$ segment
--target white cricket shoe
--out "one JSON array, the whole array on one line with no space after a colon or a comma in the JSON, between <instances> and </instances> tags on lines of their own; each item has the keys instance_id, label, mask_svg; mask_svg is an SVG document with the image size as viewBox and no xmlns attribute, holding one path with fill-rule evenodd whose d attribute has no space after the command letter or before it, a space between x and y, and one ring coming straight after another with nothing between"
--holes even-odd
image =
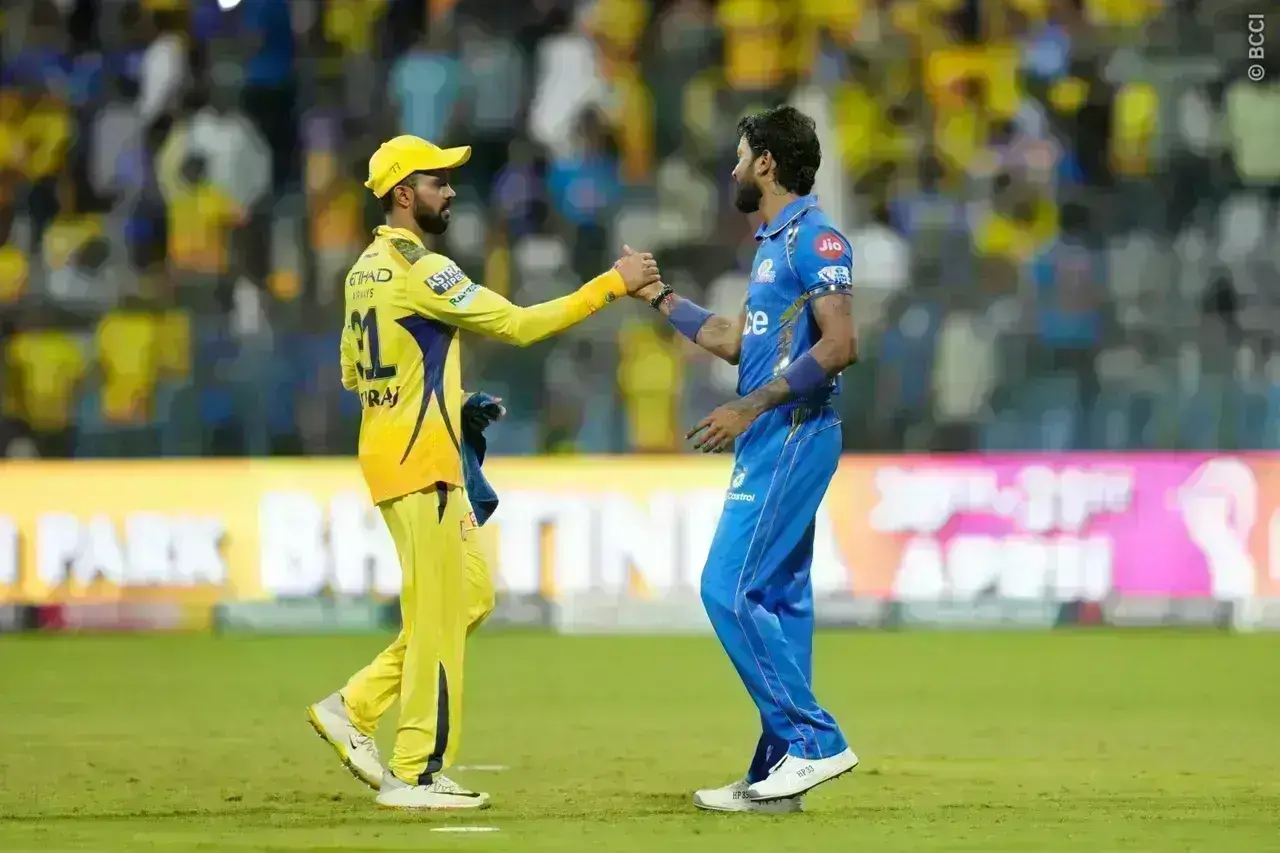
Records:
<instances>
[{"instance_id":1,"label":"white cricket shoe","mask_svg":"<svg viewBox=\"0 0 1280 853\"><path fill-rule=\"evenodd\" d=\"M748 799L758 802L766 802L799 796L815 787L853 770L859 763L858 758L850 748L830 758L811 760L788 754L774 766L767 778L749 787L746 793Z\"/></svg>"},{"instance_id":2,"label":"white cricket shoe","mask_svg":"<svg viewBox=\"0 0 1280 853\"><path fill-rule=\"evenodd\" d=\"M379 790L383 775L383 768L377 747L372 737L364 734L352 724L340 692L335 692L319 702L308 707L308 719L320 737L330 744L346 768L358 779L374 790Z\"/></svg>"},{"instance_id":3,"label":"white cricket shoe","mask_svg":"<svg viewBox=\"0 0 1280 853\"><path fill-rule=\"evenodd\" d=\"M387 808L410 810L435 810L480 809L487 808L489 804L489 794L466 790L444 776L438 774L430 785L409 785L387 770L382 779L381 789L376 799L378 805Z\"/></svg>"},{"instance_id":4,"label":"white cricket shoe","mask_svg":"<svg viewBox=\"0 0 1280 853\"><path fill-rule=\"evenodd\" d=\"M770 814L782 814L802 812L802 798L797 796L764 802L754 802L746 797L750 784L745 778L721 788L696 791L692 799L697 808L709 811L728 812L752 812Z\"/></svg>"}]
</instances>

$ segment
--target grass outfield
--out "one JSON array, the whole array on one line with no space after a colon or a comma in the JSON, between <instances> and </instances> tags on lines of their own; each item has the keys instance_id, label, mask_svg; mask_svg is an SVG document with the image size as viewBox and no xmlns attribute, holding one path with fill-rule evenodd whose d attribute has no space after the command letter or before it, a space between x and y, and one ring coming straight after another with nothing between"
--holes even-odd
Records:
<instances>
[{"instance_id":1,"label":"grass outfield","mask_svg":"<svg viewBox=\"0 0 1280 853\"><path fill-rule=\"evenodd\" d=\"M712 815L695 812L688 797L694 787L728 782L745 768L758 722L712 638L570 638L518 633L482 633L471 645L463 764L508 764L507 772L457 772L458 780L493 793L495 808L470 815L408 815L375 811L371 795L346 774L305 722L304 705L332 690L379 649L377 638L0 637L0 851L496 850L619 853L662 851L821 851L1280 850L1280 636L1093 632L1029 634L825 634L818 637L819 692L841 721L864 762L858 771L811 794L801 816ZM499 826L490 834L429 834L432 827Z\"/></svg>"}]
</instances>

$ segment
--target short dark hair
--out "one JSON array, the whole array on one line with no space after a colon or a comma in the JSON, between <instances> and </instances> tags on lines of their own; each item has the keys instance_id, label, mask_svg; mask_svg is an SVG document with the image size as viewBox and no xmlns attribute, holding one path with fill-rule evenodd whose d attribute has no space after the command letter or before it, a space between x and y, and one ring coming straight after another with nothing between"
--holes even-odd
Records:
<instances>
[{"instance_id":1,"label":"short dark hair","mask_svg":"<svg viewBox=\"0 0 1280 853\"><path fill-rule=\"evenodd\" d=\"M384 214L390 214L395 207L394 192L395 188L403 184L403 182L399 182L389 189L379 200Z\"/></svg>"},{"instance_id":2,"label":"short dark hair","mask_svg":"<svg viewBox=\"0 0 1280 853\"><path fill-rule=\"evenodd\" d=\"M783 189L804 196L811 192L821 160L821 150L813 119L793 107L784 105L743 117L738 124L739 136L744 138L755 157L769 152L776 163L776 180Z\"/></svg>"},{"instance_id":3,"label":"short dark hair","mask_svg":"<svg viewBox=\"0 0 1280 853\"><path fill-rule=\"evenodd\" d=\"M380 199L384 213L390 214L395 205L393 192L396 187L403 186L408 186L414 189L414 183L419 176L440 176L444 172L438 171L417 170L411 173L391 187Z\"/></svg>"},{"instance_id":4,"label":"short dark hair","mask_svg":"<svg viewBox=\"0 0 1280 853\"><path fill-rule=\"evenodd\" d=\"M390 214L395 208L394 191L397 187L408 185L412 188L412 182L421 172L415 171L410 174L387 190L380 200L384 214Z\"/></svg>"}]
</instances>

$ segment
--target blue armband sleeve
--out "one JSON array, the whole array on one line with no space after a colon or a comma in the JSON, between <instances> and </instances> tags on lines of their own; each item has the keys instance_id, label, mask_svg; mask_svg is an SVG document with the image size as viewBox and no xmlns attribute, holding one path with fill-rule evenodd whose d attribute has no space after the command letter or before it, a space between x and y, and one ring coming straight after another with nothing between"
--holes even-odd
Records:
<instances>
[{"instance_id":1,"label":"blue armband sleeve","mask_svg":"<svg viewBox=\"0 0 1280 853\"><path fill-rule=\"evenodd\" d=\"M687 299L677 298L672 306L667 319L675 329L692 342L696 342L696 338L699 331L714 314Z\"/></svg>"},{"instance_id":2,"label":"blue armband sleeve","mask_svg":"<svg viewBox=\"0 0 1280 853\"><path fill-rule=\"evenodd\" d=\"M806 352L791 363L780 375L787 383L790 390L795 397L805 397L824 389L830 384L831 378L826 371L810 352Z\"/></svg>"}]
</instances>

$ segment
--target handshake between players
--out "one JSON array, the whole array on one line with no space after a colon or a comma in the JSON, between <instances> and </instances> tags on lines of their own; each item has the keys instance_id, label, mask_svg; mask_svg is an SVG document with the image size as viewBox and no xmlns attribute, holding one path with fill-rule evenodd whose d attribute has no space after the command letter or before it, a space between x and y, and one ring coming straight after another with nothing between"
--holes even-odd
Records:
<instances>
[{"instance_id":1,"label":"handshake between players","mask_svg":"<svg viewBox=\"0 0 1280 853\"><path fill-rule=\"evenodd\" d=\"M451 217L450 171L468 162L470 148L443 149L408 135L389 140L371 157L367 182L387 216L347 278L341 350L342 383L363 400L358 459L369 491L395 543L404 578L400 636L342 688L308 708L310 722L355 776L377 791L380 806L403 809L461 809L487 806L488 794L466 790L443 774L457 759L461 727L465 640L495 606L491 573L473 532L497 503L477 471L483 455L467 436L469 394L461 389L460 329L522 347L563 332L624 295L643 299L689 341L739 368L738 398L717 408L690 433L702 451L736 453L729 492L701 578L701 595L711 623L756 705L763 728L745 776L725 787L696 791L694 805L716 811L798 812L804 793L851 770L859 763L832 714L820 705L812 691L813 623L809 577L817 509L835 470L841 447L839 420L831 405L840 372L858 358L849 297L853 259L848 244L810 194L821 156L813 121L787 106L743 119L734 174L738 210L761 216L752 278L741 314L722 317L672 293L651 254L625 248L613 267L564 297L523 307L474 282L448 257L426 248L430 236L445 233ZM376 727L398 695L401 707L393 753L384 767L373 740Z\"/></svg>"}]
</instances>

